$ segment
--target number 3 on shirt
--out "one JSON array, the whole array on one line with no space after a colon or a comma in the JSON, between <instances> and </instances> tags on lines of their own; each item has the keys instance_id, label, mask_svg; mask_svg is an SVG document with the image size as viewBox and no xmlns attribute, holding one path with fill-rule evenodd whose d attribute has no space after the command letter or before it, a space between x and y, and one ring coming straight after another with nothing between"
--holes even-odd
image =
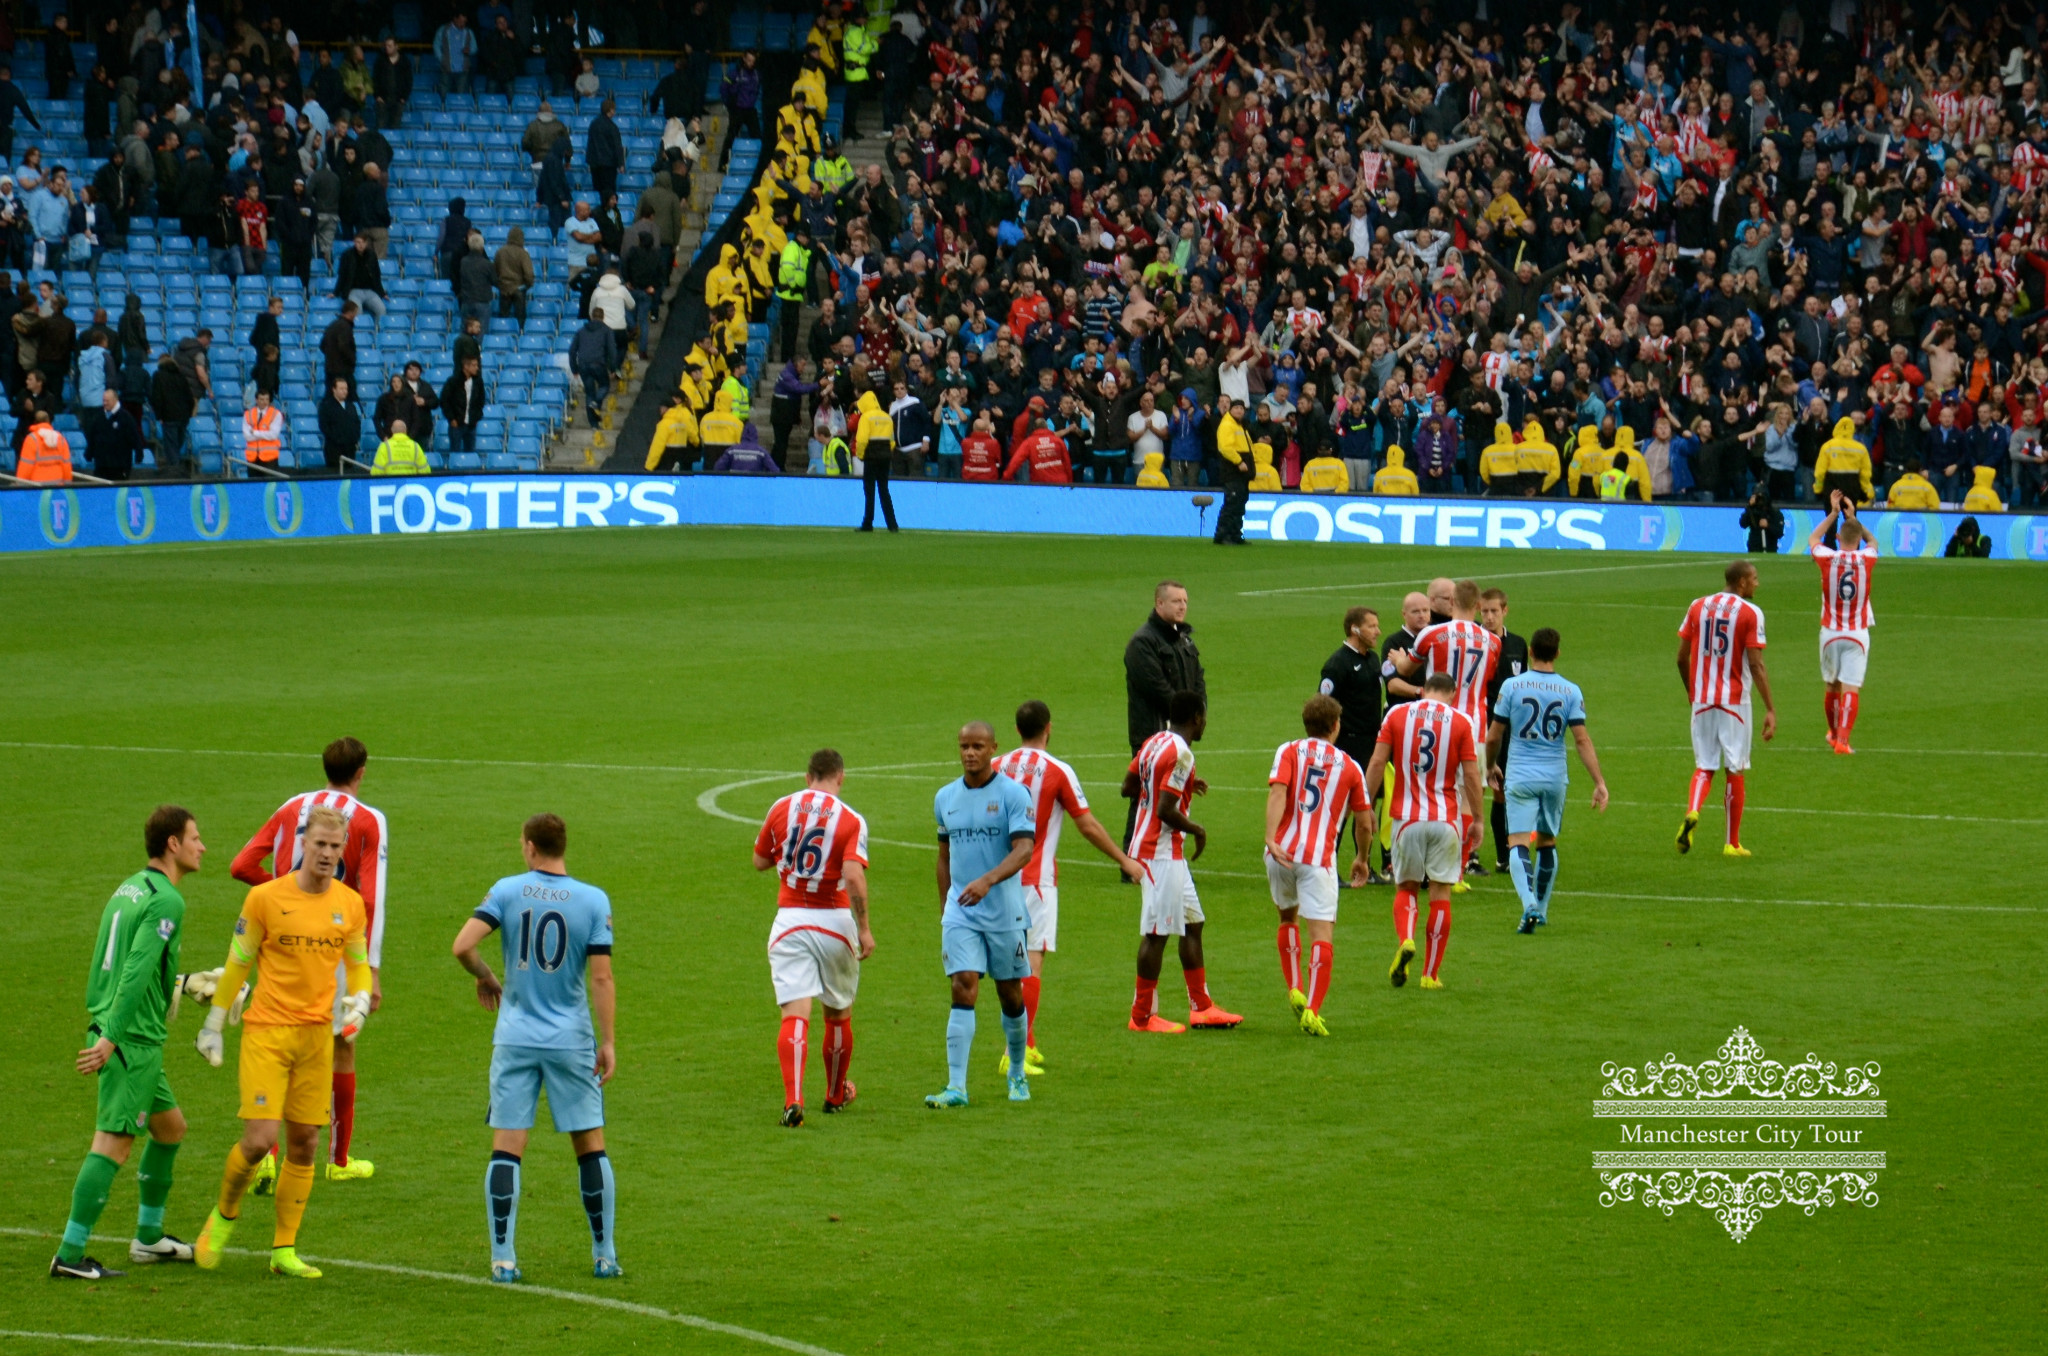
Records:
<instances>
[{"instance_id":1,"label":"number 3 on shirt","mask_svg":"<svg viewBox=\"0 0 2048 1356\"><path fill-rule=\"evenodd\" d=\"M1416 760L1417 770L1424 775L1432 773L1436 766L1437 731L1426 729L1418 732Z\"/></svg>"}]
</instances>

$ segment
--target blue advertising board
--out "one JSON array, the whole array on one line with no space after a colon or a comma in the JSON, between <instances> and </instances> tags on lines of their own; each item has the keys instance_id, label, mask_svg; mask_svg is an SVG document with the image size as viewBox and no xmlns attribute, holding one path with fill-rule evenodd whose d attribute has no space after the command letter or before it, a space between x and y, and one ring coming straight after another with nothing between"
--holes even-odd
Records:
<instances>
[{"instance_id":1,"label":"blue advertising board","mask_svg":"<svg viewBox=\"0 0 2048 1356\"><path fill-rule=\"evenodd\" d=\"M0 491L0 552L171 543L679 525L848 527L858 521L863 494L858 480L803 477L516 476L86 485ZM1607 551L1740 553L1747 544L1738 506L1603 503L1557 499L1503 501L1268 494L1250 498L1244 535L1258 540ZM1191 492L912 481L893 484L899 519L908 529L1192 538L1213 531L1217 503L1198 509ZM1873 511L1865 515L1885 556L1939 557L1963 514ZM2048 561L2048 515L1981 515L1994 557ZM1820 517L1813 508L1787 508L1786 549L1798 550Z\"/></svg>"}]
</instances>

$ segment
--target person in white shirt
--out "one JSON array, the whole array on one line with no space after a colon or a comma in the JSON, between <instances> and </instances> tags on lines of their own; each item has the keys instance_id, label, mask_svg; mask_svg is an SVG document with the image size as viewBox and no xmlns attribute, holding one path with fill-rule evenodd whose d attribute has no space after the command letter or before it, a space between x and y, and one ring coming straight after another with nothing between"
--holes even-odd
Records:
<instances>
[{"instance_id":1,"label":"person in white shirt","mask_svg":"<svg viewBox=\"0 0 2048 1356\"><path fill-rule=\"evenodd\" d=\"M1164 456L1169 425L1165 413L1157 409L1154 393L1148 389L1141 394L1138 408L1127 418L1127 429L1131 446L1131 460L1134 468L1143 468L1147 454L1156 452Z\"/></svg>"}]
</instances>

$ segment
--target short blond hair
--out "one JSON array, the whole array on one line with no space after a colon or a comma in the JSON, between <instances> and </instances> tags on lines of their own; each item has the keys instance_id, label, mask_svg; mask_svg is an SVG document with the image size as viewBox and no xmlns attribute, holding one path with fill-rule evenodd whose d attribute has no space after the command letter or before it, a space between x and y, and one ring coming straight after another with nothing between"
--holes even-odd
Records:
<instances>
[{"instance_id":1,"label":"short blond hair","mask_svg":"<svg viewBox=\"0 0 2048 1356\"><path fill-rule=\"evenodd\" d=\"M340 811L330 806L314 806L307 811L306 816L305 832L309 834L317 827L331 827L338 830L346 837L349 821Z\"/></svg>"}]
</instances>

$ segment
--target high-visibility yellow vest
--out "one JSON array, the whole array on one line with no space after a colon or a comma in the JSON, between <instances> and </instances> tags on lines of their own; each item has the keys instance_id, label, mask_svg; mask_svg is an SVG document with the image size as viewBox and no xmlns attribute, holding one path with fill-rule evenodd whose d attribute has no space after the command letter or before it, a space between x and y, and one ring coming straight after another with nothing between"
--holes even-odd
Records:
<instances>
[{"instance_id":1,"label":"high-visibility yellow vest","mask_svg":"<svg viewBox=\"0 0 2048 1356\"><path fill-rule=\"evenodd\" d=\"M782 249L778 267L776 293L786 303L800 303L805 300L811 272L812 250L791 239Z\"/></svg>"}]
</instances>

